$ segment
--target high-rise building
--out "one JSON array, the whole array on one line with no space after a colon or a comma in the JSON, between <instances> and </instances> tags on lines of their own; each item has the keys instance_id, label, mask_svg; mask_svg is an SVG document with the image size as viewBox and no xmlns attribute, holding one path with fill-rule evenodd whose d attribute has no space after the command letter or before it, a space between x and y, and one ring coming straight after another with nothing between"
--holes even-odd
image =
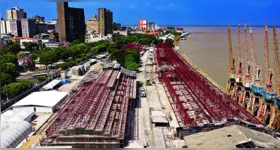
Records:
<instances>
[{"instance_id":1,"label":"high-rise building","mask_svg":"<svg viewBox=\"0 0 280 150\"><path fill-rule=\"evenodd\" d=\"M22 37L28 38L32 38L33 36L37 34L36 22L35 19L21 19L22 35Z\"/></svg>"},{"instance_id":2,"label":"high-rise building","mask_svg":"<svg viewBox=\"0 0 280 150\"><path fill-rule=\"evenodd\" d=\"M47 33L48 31L48 25L45 23L37 23L36 26L37 34L43 33Z\"/></svg>"},{"instance_id":3,"label":"high-rise building","mask_svg":"<svg viewBox=\"0 0 280 150\"><path fill-rule=\"evenodd\" d=\"M149 22L148 24L148 28L146 29L154 31L156 30L155 22Z\"/></svg>"},{"instance_id":4,"label":"high-rise building","mask_svg":"<svg viewBox=\"0 0 280 150\"><path fill-rule=\"evenodd\" d=\"M44 23L45 22L45 18L37 15L36 15L32 17L33 20L34 18L36 22L40 23Z\"/></svg>"},{"instance_id":5,"label":"high-rise building","mask_svg":"<svg viewBox=\"0 0 280 150\"><path fill-rule=\"evenodd\" d=\"M85 39L85 22L84 9L78 8L72 8L68 7L68 2L58 2L57 4L58 22L59 38L59 42L62 43L66 41L69 42L71 42L77 39L81 40L79 41L84 41Z\"/></svg>"},{"instance_id":6,"label":"high-rise building","mask_svg":"<svg viewBox=\"0 0 280 150\"><path fill-rule=\"evenodd\" d=\"M106 36L108 34L112 34L113 32L113 13L109 10L108 10L105 8L100 8L98 9L98 13L99 29L99 33L101 33L101 34Z\"/></svg>"},{"instance_id":7,"label":"high-rise building","mask_svg":"<svg viewBox=\"0 0 280 150\"><path fill-rule=\"evenodd\" d=\"M22 35L22 33L21 20L9 20L11 29L11 33L12 35L21 37Z\"/></svg>"},{"instance_id":8,"label":"high-rise building","mask_svg":"<svg viewBox=\"0 0 280 150\"><path fill-rule=\"evenodd\" d=\"M9 20L4 20L2 17L1 20L1 34L6 34L11 33L11 29L10 22Z\"/></svg>"},{"instance_id":9,"label":"high-rise building","mask_svg":"<svg viewBox=\"0 0 280 150\"><path fill-rule=\"evenodd\" d=\"M96 15L92 17L92 19L87 21L86 24L86 28L87 32L90 32L95 31L95 33L99 33L99 27L98 26L99 24L97 16Z\"/></svg>"},{"instance_id":10,"label":"high-rise building","mask_svg":"<svg viewBox=\"0 0 280 150\"><path fill-rule=\"evenodd\" d=\"M8 20L15 19L15 20L20 19L26 19L27 17L26 11L25 13L24 10L17 7L13 7L13 8L10 9L12 10L7 10L6 12L7 18Z\"/></svg>"},{"instance_id":11,"label":"high-rise building","mask_svg":"<svg viewBox=\"0 0 280 150\"><path fill-rule=\"evenodd\" d=\"M139 29L142 30L147 29L147 20L141 18L139 21Z\"/></svg>"}]
</instances>

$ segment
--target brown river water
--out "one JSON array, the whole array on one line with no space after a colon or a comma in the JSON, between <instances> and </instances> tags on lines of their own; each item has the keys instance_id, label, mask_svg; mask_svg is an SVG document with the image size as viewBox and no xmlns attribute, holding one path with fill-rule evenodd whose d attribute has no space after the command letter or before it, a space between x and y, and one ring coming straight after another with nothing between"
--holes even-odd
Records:
<instances>
[{"instance_id":1,"label":"brown river water","mask_svg":"<svg viewBox=\"0 0 280 150\"><path fill-rule=\"evenodd\" d=\"M184 27L184 31L193 33L192 35L185 40L181 40L179 44L182 51L201 69L219 84L225 88L228 78L228 36L227 27ZM252 27L254 44L257 62L257 63L261 65L262 67L261 77L264 78L263 74L264 68L264 34L265 32L264 27ZM269 46L270 68L273 68L275 70L274 56L273 33L272 28L268 29ZM231 27L231 34L233 49L233 53L235 58L237 57L238 41L238 32L237 27ZM242 58L244 53L244 29L245 28L241 27L241 46ZM248 56L249 61L251 61L251 55L250 40L249 29L247 25L248 51L249 51ZM280 28L277 28L278 45L280 49ZM273 76L274 80L275 80L275 75Z\"/></svg>"}]
</instances>

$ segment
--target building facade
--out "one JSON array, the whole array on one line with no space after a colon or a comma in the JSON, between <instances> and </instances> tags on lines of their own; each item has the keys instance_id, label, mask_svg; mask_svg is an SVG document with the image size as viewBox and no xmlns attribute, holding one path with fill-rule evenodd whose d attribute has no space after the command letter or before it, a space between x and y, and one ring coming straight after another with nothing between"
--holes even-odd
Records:
<instances>
[{"instance_id":1,"label":"building facade","mask_svg":"<svg viewBox=\"0 0 280 150\"><path fill-rule=\"evenodd\" d=\"M140 30L144 30L147 29L147 20L141 18L139 21L139 28Z\"/></svg>"},{"instance_id":2,"label":"building facade","mask_svg":"<svg viewBox=\"0 0 280 150\"><path fill-rule=\"evenodd\" d=\"M37 34L43 33L47 33L48 31L48 25L44 23L37 23L36 26Z\"/></svg>"},{"instance_id":3,"label":"building facade","mask_svg":"<svg viewBox=\"0 0 280 150\"><path fill-rule=\"evenodd\" d=\"M150 30L155 31L156 29L155 22L151 22L149 23L148 24L148 30Z\"/></svg>"},{"instance_id":4,"label":"building facade","mask_svg":"<svg viewBox=\"0 0 280 150\"><path fill-rule=\"evenodd\" d=\"M7 34L11 33L11 28L10 21L2 19L1 20L1 34Z\"/></svg>"},{"instance_id":5,"label":"building facade","mask_svg":"<svg viewBox=\"0 0 280 150\"><path fill-rule=\"evenodd\" d=\"M37 15L33 16L35 17L32 17L33 20L34 18L36 22L39 23L44 23L45 22L45 18Z\"/></svg>"},{"instance_id":6,"label":"building facade","mask_svg":"<svg viewBox=\"0 0 280 150\"><path fill-rule=\"evenodd\" d=\"M68 2L58 2L57 5L58 20L59 40L60 43L64 43L65 41L70 42L75 41L73 40L79 39L80 41L84 41L85 39L85 22L84 9L76 8L72 8L68 7Z\"/></svg>"},{"instance_id":7,"label":"building facade","mask_svg":"<svg viewBox=\"0 0 280 150\"><path fill-rule=\"evenodd\" d=\"M21 37L22 35L22 33L21 20L9 20L10 24L11 32L12 35Z\"/></svg>"},{"instance_id":8,"label":"building facade","mask_svg":"<svg viewBox=\"0 0 280 150\"><path fill-rule=\"evenodd\" d=\"M58 33L58 25L57 21L58 23L57 19L52 19L51 21L46 23L47 25L47 30L49 33L54 32Z\"/></svg>"},{"instance_id":9,"label":"building facade","mask_svg":"<svg viewBox=\"0 0 280 150\"><path fill-rule=\"evenodd\" d=\"M14 7L12 8L10 9L12 10L8 10L6 11L7 19L7 20L16 19L14 20L21 19L26 19L27 17L26 11L25 13L24 10L18 7Z\"/></svg>"},{"instance_id":10,"label":"building facade","mask_svg":"<svg viewBox=\"0 0 280 150\"><path fill-rule=\"evenodd\" d=\"M35 19L21 19L22 35L22 37L26 38L30 38L37 34L36 24Z\"/></svg>"},{"instance_id":11,"label":"building facade","mask_svg":"<svg viewBox=\"0 0 280 150\"><path fill-rule=\"evenodd\" d=\"M100 33L105 36L108 34L112 34L113 32L113 13L109 10L108 10L105 8L100 8L98 9L98 13L99 29L99 33Z\"/></svg>"},{"instance_id":12,"label":"building facade","mask_svg":"<svg viewBox=\"0 0 280 150\"><path fill-rule=\"evenodd\" d=\"M98 26L99 24L97 16L96 15L92 17L92 19L87 21L86 24L86 29L88 33L92 33L90 32L95 31L95 33L99 33L99 27Z\"/></svg>"}]
</instances>

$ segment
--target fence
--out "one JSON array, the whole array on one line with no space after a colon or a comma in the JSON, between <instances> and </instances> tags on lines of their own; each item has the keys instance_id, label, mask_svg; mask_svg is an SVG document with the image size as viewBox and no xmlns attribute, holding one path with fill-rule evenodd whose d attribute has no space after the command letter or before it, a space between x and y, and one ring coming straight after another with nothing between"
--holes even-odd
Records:
<instances>
[{"instance_id":1,"label":"fence","mask_svg":"<svg viewBox=\"0 0 280 150\"><path fill-rule=\"evenodd\" d=\"M40 83L35 85L30 89L29 89L22 93L16 96L11 99L7 99L6 101L2 100L1 105L1 110L2 112L6 111L9 107L17 102L31 93L37 91L45 85L47 84L55 78L59 76L60 75L57 71L55 75L50 77L46 80Z\"/></svg>"}]
</instances>

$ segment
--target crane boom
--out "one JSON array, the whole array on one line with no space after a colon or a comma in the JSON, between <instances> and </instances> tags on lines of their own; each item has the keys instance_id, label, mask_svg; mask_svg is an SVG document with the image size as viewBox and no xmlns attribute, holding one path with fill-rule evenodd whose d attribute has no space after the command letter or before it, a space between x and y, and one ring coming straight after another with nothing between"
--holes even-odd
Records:
<instances>
[{"instance_id":1,"label":"crane boom","mask_svg":"<svg viewBox=\"0 0 280 150\"><path fill-rule=\"evenodd\" d=\"M235 74L235 67L234 62L235 64L235 59L233 57L232 43L231 36L230 26L228 26L228 48L229 54L228 73L231 75Z\"/></svg>"},{"instance_id":2,"label":"crane boom","mask_svg":"<svg viewBox=\"0 0 280 150\"><path fill-rule=\"evenodd\" d=\"M238 26L238 52L237 50L238 64L236 74L237 78L241 79L242 77L241 78L242 74L242 66L241 51L241 43L240 45L241 41L240 35L241 37L240 28L240 23ZM237 82L241 81L243 80L239 80Z\"/></svg>"},{"instance_id":3,"label":"crane boom","mask_svg":"<svg viewBox=\"0 0 280 150\"><path fill-rule=\"evenodd\" d=\"M252 58L251 56L252 62L252 68L253 80L254 82L257 78L258 81L259 75L260 72L257 72L257 67L256 58L254 46L253 36L252 29L250 26L250 34L251 46L251 50Z\"/></svg>"},{"instance_id":4,"label":"crane boom","mask_svg":"<svg viewBox=\"0 0 280 150\"><path fill-rule=\"evenodd\" d=\"M243 70L246 70L248 61L248 47L247 32L247 28L245 23L244 26L244 40L245 38L244 43L244 62L245 60L244 67L245 69ZM247 72L246 73L247 75Z\"/></svg>"}]
</instances>

